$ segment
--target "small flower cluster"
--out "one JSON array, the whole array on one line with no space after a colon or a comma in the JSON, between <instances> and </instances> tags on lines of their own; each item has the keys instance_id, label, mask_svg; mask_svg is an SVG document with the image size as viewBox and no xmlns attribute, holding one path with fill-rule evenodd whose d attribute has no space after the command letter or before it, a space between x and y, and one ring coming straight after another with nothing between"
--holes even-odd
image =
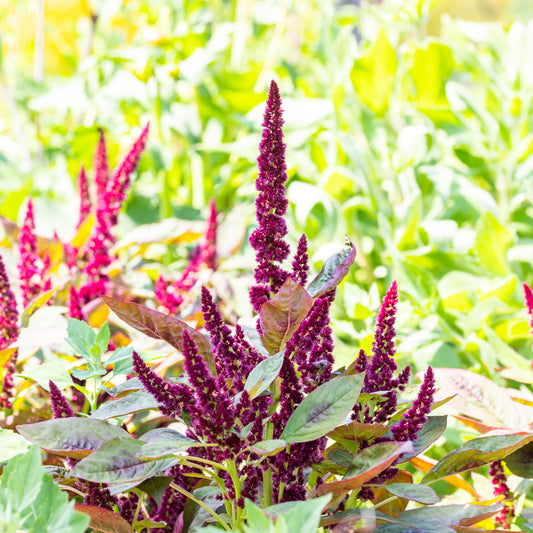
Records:
<instances>
[{"instance_id":1,"label":"small flower cluster","mask_svg":"<svg viewBox=\"0 0 533 533\"><path fill-rule=\"evenodd\" d=\"M531 330L533 334L533 292L530 286L526 283L523 284L523 285L525 296L525 300L526 306L531 317L530 324Z\"/></svg>"},{"instance_id":2,"label":"small flower cluster","mask_svg":"<svg viewBox=\"0 0 533 533\"><path fill-rule=\"evenodd\" d=\"M15 297L11 288L3 260L0 254L0 350L6 349L17 339L19 334L18 319L18 312ZM13 376L16 370L17 352L15 351L11 356L5 366L3 382L0 398L0 407L5 408L12 408L11 398L13 394Z\"/></svg>"},{"instance_id":3,"label":"small flower cluster","mask_svg":"<svg viewBox=\"0 0 533 533\"><path fill-rule=\"evenodd\" d=\"M510 529L513 517L515 516L514 506L512 502L512 493L507 484L507 477L505 474L503 465L501 459L490 464L489 474L491 477L494 488L494 495L504 499L504 507L494 520L496 524L497 524L505 529Z\"/></svg>"},{"instance_id":4,"label":"small flower cluster","mask_svg":"<svg viewBox=\"0 0 533 533\"><path fill-rule=\"evenodd\" d=\"M187 266L183 271L178 279L170 283L161 275L158 278L155 285L155 293L156 301L160 308L171 315L175 315L185 300L184 296L195 286L198 281L198 274L203 267L211 270L215 270L217 265L216 244L217 228L217 213L215 200L211 200L209 207L209 214L207 222L206 230L203 241L195 247L189 258L189 262Z\"/></svg>"}]
</instances>

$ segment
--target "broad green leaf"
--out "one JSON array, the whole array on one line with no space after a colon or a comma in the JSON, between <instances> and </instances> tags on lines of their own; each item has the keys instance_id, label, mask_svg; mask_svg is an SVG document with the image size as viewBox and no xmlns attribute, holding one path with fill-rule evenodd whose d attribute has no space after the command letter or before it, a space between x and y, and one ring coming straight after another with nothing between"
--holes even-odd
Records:
<instances>
[{"instance_id":1,"label":"broad green leaf","mask_svg":"<svg viewBox=\"0 0 533 533\"><path fill-rule=\"evenodd\" d=\"M323 384L308 395L294 411L280 437L289 443L306 442L322 437L339 425L351 411L359 396L363 383L364 375L359 374L352 376L345 376L337 378Z\"/></svg>"},{"instance_id":2,"label":"broad green leaf","mask_svg":"<svg viewBox=\"0 0 533 533\"><path fill-rule=\"evenodd\" d=\"M368 447L364 449L355 456L349 466L343 479L320 485L317 490L318 495L332 493L334 501L337 501L350 491L358 489L394 463L403 453L407 453L412 451L412 446L410 442L383 442Z\"/></svg>"},{"instance_id":3,"label":"broad green leaf","mask_svg":"<svg viewBox=\"0 0 533 533\"><path fill-rule=\"evenodd\" d=\"M23 373L19 374L22 377L36 381L37 383L47 391L49 391L49 381L52 380L61 391L74 383L72 381L67 369L67 363L61 363L57 361L52 361L24 371Z\"/></svg>"},{"instance_id":4,"label":"broad green leaf","mask_svg":"<svg viewBox=\"0 0 533 533\"><path fill-rule=\"evenodd\" d=\"M183 332L186 331L194 341L199 352L204 358L211 370L214 370L214 362L208 339L202 334L184 322L171 316L156 311L137 303L118 300L104 296L103 298L106 304L125 322L132 327L152 338L163 340L182 352L183 348Z\"/></svg>"},{"instance_id":5,"label":"broad green leaf","mask_svg":"<svg viewBox=\"0 0 533 533\"><path fill-rule=\"evenodd\" d=\"M17 430L24 438L46 450L60 455L77 458L85 457L98 448L105 442L116 437L131 438L128 433L119 427L100 420L88 418L71 417L57 419L17 426Z\"/></svg>"},{"instance_id":6,"label":"broad green leaf","mask_svg":"<svg viewBox=\"0 0 533 533\"><path fill-rule=\"evenodd\" d=\"M245 508L247 519L246 531L248 532L261 531L267 533L274 533L275 529L273 521L268 517L264 511L250 500L246 498L245 503Z\"/></svg>"},{"instance_id":7,"label":"broad green leaf","mask_svg":"<svg viewBox=\"0 0 533 533\"><path fill-rule=\"evenodd\" d=\"M278 352L277 354L273 355L262 361L252 369L245 382L244 389L249 392L250 399L253 399L269 388L269 387L277 377L283 364L284 358L284 352Z\"/></svg>"},{"instance_id":8,"label":"broad green leaf","mask_svg":"<svg viewBox=\"0 0 533 533\"><path fill-rule=\"evenodd\" d=\"M269 456L274 455L283 450L287 447L287 442L283 440L279 439L271 439L258 442L248 447L249 450L258 455L263 456Z\"/></svg>"},{"instance_id":9,"label":"broad green leaf","mask_svg":"<svg viewBox=\"0 0 533 533\"><path fill-rule=\"evenodd\" d=\"M117 386L106 389L106 393L113 397L116 397L120 395L125 392L133 391L138 390L143 390L144 388L138 377L134 377L136 378L131 378Z\"/></svg>"},{"instance_id":10,"label":"broad green leaf","mask_svg":"<svg viewBox=\"0 0 533 533\"><path fill-rule=\"evenodd\" d=\"M292 336L302 321L308 314L313 304L313 300L303 287L288 277L277 293L273 298L262 305L259 315L259 321L261 329L261 339L265 347L270 354L274 354L283 350L286 342L290 340Z\"/></svg>"},{"instance_id":11,"label":"broad green leaf","mask_svg":"<svg viewBox=\"0 0 533 533\"><path fill-rule=\"evenodd\" d=\"M90 518L89 527L96 531L104 533L135 533L133 529L127 521L119 514L104 508L96 506L83 504L75 504L74 506L76 510L85 514Z\"/></svg>"},{"instance_id":12,"label":"broad green leaf","mask_svg":"<svg viewBox=\"0 0 533 533\"><path fill-rule=\"evenodd\" d=\"M30 445L30 443L20 435L11 430L0 428L0 463L4 463L19 454L26 453Z\"/></svg>"},{"instance_id":13,"label":"broad green leaf","mask_svg":"<svg viewBox=\"0 0 533 533\"><path fill-rule=\"evenodd\" d=\"M91 413L90 418L103 420L138 412L151 409L157 409L159 404L150 393L143 390L138 390L116 400L107 401L101 405L98 409Z\"/></svg>"},{"instance_id":14,"label":"broad green leaf","mask_svg":"<svg viewBox=\"0 0 533 533\"><path fill-rule=\"evenodd\" d=\"M86 323L77 319L73 319L69 319L67 328L68 336L67 341L78 355L82 357L88 361L92 361L94 358L91 352L91 349L96 342L97 335L91 327Z\"/></svg>"},{"instance_id":15,"label":"broad green leaf","mask_svg":"<svg viewBox=\"0 0 533 533\"><path fill-rule=\"evenodd\" d=\"M357 94L361 101L373 111L378 114L385 112L389 106L389 98L394 86L397 64L396 52L387 38L385 30L382 29L376 41L371 45L363 56L355 61L350 74L351 81Z\"/></svg>"},{"instance_id":16,"label":"broad green leaf","mask_svg":"<svg viewBox=\"0 0 533 533\"><path fill-rule=\"evenodd\" d=\"M96 337L95 342L99 347L102 354L108 350L110 337L110 332L109 325L106 321L100 329Z\"/></svg>"},{"instance_id":17,"label":"broad green leaf","mask_svg":"<svg viewBox=\"0 0 533 533\"><path fill-rule=\"evenodd\" d=\"M201 444L193 440L170 428L157 428L142 435L142 439L146 444L141 447L137 453L138 457L145 458L158 458L182 452L192 447L201 446Z\"/></svg>"},{"instance_id":18,"label":"broad green leaf","mask_svg":"<svg viewBox=\"0 0 533 533\"><path fill-rule=\"evenodd\" d=\"M508 227L502 225L490 212L485 212L479 220L476 226L475 250L478 257L483 266L491 273L502 276L506 276L509 272L509 268L506 259L506 253L512 241L512 234Z\"/></svg>"},{"instance_id":19,"label":"broad green leaf","mask_svg":"<svg viewBox=\"0 0 533 533\"><path fill-rule=\"evenodd\" d=\"M147 479L136 487L146 493L156 500L159 506L161 504L162 498L165 491L168 486L172 480L172 476L154 476L148 479Z\"/></svg>"},{"instance_id":20,"label":"broad green leaf","mask_svg":"<svg viewBox=\"0 0 533 533\"><path fill-rule=\"evenodd\" d=\"M524 478L533 479L533 443L528 443L506 457L504 461L511 472L516 475Z\"/></svg>"},{"instance_id":21,"label":"broad green leaf","mask_svg":"<svg viewBox=\"0 0 533 533\"><path fill-rule=\"evenodd\" d=\"M449 453L436 464L424 477L422 483L428 483L461 472L467 471L492 462L497 460L504 459L509 455L530 442L533 442L533 433L524 431L502 430L494 430L480 437L471 440Z\"/></svg>"},{"instance_id":22,"label":"broad green leaf","mask_svg":"<svg viewBox=\"0 0 533 533\"><path fill-rule=\"evenodd\" d=\"M391 493L398 497L424 504L436 504L440 499L436 492L429 486L420 484L404 483L393 483L391 484L387 484L385 488Z\"/></svg>"},{"instance_id":23,"label":"broad green leaf","mask_svg":"<svg viewBox=\"0 0 533 533\"><path fill-rule=\"evenodd\" d=\"M329 494L316 498L312 498L302 501L287 502L268 507L264 510L269 514L272 514L284 518L288 532L311 533L316 533L319 526L322 513L331 500L331 495Z\"/></svg>"},{"instance_id":24,"label":"broad green leaf","mask_svg":"<svg viewBox=\"0 0 533 533\"><path fill-rule=\"evenodd\" d=\"M94 452L80 461L71 472L73 476L95 482L106 483L140 482L154 475L173 464L173 461L165 460L148 460L137 457L139 451L146 442L130 438L116 437L104 443Z\"/></svg>"},{"instance_id":25,"label":"broad green leaf","mask_svg":"<svg viewBox=\"0 0 533 533\"><path fill-rule=\"evenodd\" d=\"M356 256L356 249L350 238L346 235L343 249L338 253L328 258L324 263L319 273L310 284L307 290L312 297L317 297L325 292L334 288L339 285L346 276L355 260Z\"/></svg>"},{"instance_id":26,"label":"broad green leaf","mask_svg":"<svg viewBox=\"0 0 533 533\"><path fill-rule=\"evenodd\" d=\"M444 432L447 426L447 415L442 416L429 416L427 421L424 425L422 429L418 434L416 439L412 442L414 450L412 454L405 454L400 460L401 463L408 461L413 457L418 455L431 446Z\"/></svg>"}]
</instances>

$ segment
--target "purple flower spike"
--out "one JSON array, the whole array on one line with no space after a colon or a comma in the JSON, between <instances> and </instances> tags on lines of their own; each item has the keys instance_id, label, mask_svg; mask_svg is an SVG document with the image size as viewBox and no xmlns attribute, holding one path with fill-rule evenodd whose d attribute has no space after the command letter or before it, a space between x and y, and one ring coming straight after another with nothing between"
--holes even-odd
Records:
<instances>
[{"instance_id":1,"label":"purple flower spike","mask_svg":"<svg viewBox=\"0 0 533 533\"><path fill-rule=\"evenodd\" d=\"M85 169L82 165L78 178L78 185L80 197L79 219L76 228L77 229L79 228L89 214L91 210L91 203L89 191L89 187L86 173Z\"/></svg>"},{"instance_id":2,"label":"purple flower spike","mask_svg":"<svg viewBox=\"0 0 533 533\"><path fill-rule=\"evenodd\" d=\"M201 249L201 260L209 269L215 270L217 265L216 247L217 229L217 215L216 204L214 200L211 200L209 204L209 214L205 236L205 241Z\"/></svg>"},{"instance_id":3,"label":"purple flower spike","mask_svg":"<svg viewBox=\"0 0 533 533\"><path fill-rule=\"evenodd\" d=\"M25 306L41 292L41 271L38 266L40 260L37 251L37 238L35 232L35 228L32 199L30 198L27 205L27 209L24 221L19 234L19 244L20 260L18 265L21 291L23 299L23 305Z\"/></svg>"},{"instance_id":4,"label":"purple flower spike","mask_svg":"<svg viewBox=\"0 0 533 533\"><path fill-rule=\"evenodd\" d=\"M281 263L289 256L289 247L284 239L287 234L287 228L283 217L286 212L288 202L285 196L285 184L287 177L285 159L285 147L282 128L283 124L280 93L276 83L272 80L264 116L263 131L258 162L259 171L256 186L259 193L255 203L256 207L256 214L259 227L253 231L249 239L252 247L256 252L257 266L255 272L255 279L263 294L268 290L275 293L281 286L288 275L277 263ZM251 295L254 310L258 312L260 308L257 289Z\"/></svg>"},{"instance_id":5,"label":"purple flower spike","mask_svg":"<svg viewBox=\"0 0 533 533\"><path fill-rule=\"evenodd\" d=\"M134 351L133 354L133 367L145 389L160 403L159 409L165 414L170 417L180 416L183 406L187 403L190 393L189 389L185 385L166 382L151 370L147 366L141 357Z\"/></svg>"},{"instance_id":6,"label":"purple flower spike","mask_svg":"<svg viewBox=\"0 0 533 533\"><path fill-rule=\"evenodd\" d=\"M103 199L109 179L109 167L107 153L106 143L103 130L99 129L99 141L95 150L93 161L93 166L94 178L96 186L96 197L99 203Z\"/></svg>"},{"instance_id":7,"label":"purple flower spike","mask_svg":"<svg viewBox=\"0 0 533 533\"><path fill-rule=\"evenodd\" d=\"M2 256L0 254L0 350L7 348L13 341L17 339L19 333L18 322L18 312L15 297L11 289L9 281Z\"/></svg>"},{"instance_id":8,"label":"purple flower spike","mask_svg":"<svg viewBox=\"0 0 533 533\"><path fill-rule=\"evenodd\" d=\"M154 290L155 292L155 297L157 304L165 310L169 315L175 315L179 306L180 306L183 301L183 297L180 295L176 295L169 290L168 284L164 277L160 275L156 282Z\"/></svg>"},{"instance_id":9,"label":"purple flower spike","mask_svg":"<svg viewBox=\"0 0 533 533\"><path fill-rule=\"evenodd\" d=\"M525 295L525 299L526 305L528 309L528 313L531 315L531 319L530 324L531 330L533 333L533 292L530 286L526 283L524 283L523 286Z\"/></svg>"},{"instance_id":10,"label":"purple flower spike","mask_svg":"<svg viewBox=\"0 0 533 533\"><path fill-rule=\"evenodd\" d=\"M185 330L183 336L183 345L184 367L187 373L190 384L194 391L195 401L194 407L191 411L192 426L197 435L202 436L210 442L218 443L226 446L229 440L226 434L234 426L235 410L226 391L219 387L216 379L211 373L199 352L194 342Z\"/></svg>"},{"instance_id":11,"label":"purple flower spike","mask_svg":"<svg viewBox=\"0 0 533 533\"><path fill-rule=\"evenodd\" d=\"M515 516L515 510L512 501L512 493L507 484L507 477L505 474L503 465L501 459L490 464L489 474L492 479L492 483L494 487L494 496L502 496L506 500L504 508L500 512L494 519L494 522L505 529L510 529L513 517Z\"/></svg>"},{"instance_id":12,"label":"purple flower spike","mask_svg":"<svg viewBox=\"0 0 533 533\"><path fill-rule=\"evenodd\" d=\"M75 287L71 285L68 305L69 309L69 317L74 318L80 320L84 320L84 316L81 307L79 295Z\"/></svg>"},{"instance_id":13,"label":"purple flower spike","mask_svg":"<svg viewBox=\"0 0 533 533\"><path fill-rule=\"evenodd\" d=\"M365 371L367 369L368 365L368 359L366 354L364 350L360 349L358 356L355 363L354 369L356 373L360 373Z\"/></svg>"},{"instance_id":14,"label":"purple flower spike","mask_svg":"<svg viewBox=\"0 0 533 533\"><path fill-rule=\"evenodd\" d=\"M428 367L419 393L411 408L405 414L401 420L390 429L396 441L400 441L415 440L419 432L427 421L427 415L430 413L433 402L433 398L435 393L435 380L432 368Z\"/></svg>"},{"instance_id":15,"label":"purple flower spike","mask_svg":"<svg viewBox=\"0 0 533 533\"><path fill-rule=\"evenodd\" d=\"M69 403L65 397L58 388L52 380L49 381L50 397L50 402L52 407L52 411L55 419L62 418L74 417L75 415Z\"/></svg>"},{"instance_id":16,"label":"purple flower spike","mask_svg":"<svg viewBox=\"0 0 533 533\"><path fill-rule=\"evenodd\" d=\"M297 249L292 265L293 270L291 275L292 279L298 283L302 286L306 285L309 267L308 263L307 244L307 239L305 234L302 234L299 240Z\"/></svg>"}]
</instances>

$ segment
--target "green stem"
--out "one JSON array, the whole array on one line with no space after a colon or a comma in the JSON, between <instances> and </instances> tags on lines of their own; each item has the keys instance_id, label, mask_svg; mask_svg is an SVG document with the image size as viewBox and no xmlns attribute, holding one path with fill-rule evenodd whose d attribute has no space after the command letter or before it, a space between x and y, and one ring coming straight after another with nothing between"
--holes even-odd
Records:
<instances>
[{"instance_id":1,"label":"green stem","mask_svg":"<svg viewBox=\"0 0 533 533\"><path fill-rule=\"evenodd\" d=\"M171 487L196 503L203 508L227 531L231 531L231 530L222 518L202 501L193 496L193 494L172 482L170 484Z\"/></svg>"},{"instance_id":2,"label":"green stem","mask_svg":"<svg viewBox=\"0 0 533 533\"><path fill-rule=\"evenodd\" d=\"M227 460L227 468L232 480L234 487L235 492L233 522L233 529L237 529L241 526L243 509L237 503L241 496L241 485L237 468L234 460Z\"/></svg>"}]
</instances>

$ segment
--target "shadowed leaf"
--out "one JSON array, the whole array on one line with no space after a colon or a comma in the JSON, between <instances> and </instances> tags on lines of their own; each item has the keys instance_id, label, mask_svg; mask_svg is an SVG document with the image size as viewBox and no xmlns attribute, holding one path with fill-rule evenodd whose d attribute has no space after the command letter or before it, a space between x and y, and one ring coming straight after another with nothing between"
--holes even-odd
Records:
<instances>
[{"instance_id":1,"label":"shadowed leaf","mask_svg":"<svg viewBox=\"0 0 533 533\"><path fill-rule=\"evenodd\" d=\"M103 420L128 414L134 413L145 410L156 409L159 405L152 395L146 391L138 390L116 400L108 401L104 403L90 415L90 418L100 419Z\"/></svg>"}]
</instances>

